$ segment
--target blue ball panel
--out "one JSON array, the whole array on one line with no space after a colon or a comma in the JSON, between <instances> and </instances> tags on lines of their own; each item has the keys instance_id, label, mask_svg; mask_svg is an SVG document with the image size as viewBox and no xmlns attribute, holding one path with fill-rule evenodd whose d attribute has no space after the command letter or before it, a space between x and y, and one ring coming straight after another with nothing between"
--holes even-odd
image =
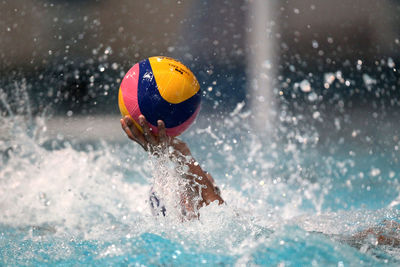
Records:
<instances>
[{"instance_id":1,"label":"blue ball panel","mask_svg":"<svg viewBox=\"0 0 400 267\"><path fill-rule=\"evenodd\" d=\"M157 124L157 120L163 120L167 128L172 128L178 126L191 117L200 103L201 97L200 90L192 97L178 104L171 104L161 97L153 73L150 62L147 58L139 63L138 99L139 107L142 114L146 117L147 121L156 126Z\"/></svg>"}]
</instances>

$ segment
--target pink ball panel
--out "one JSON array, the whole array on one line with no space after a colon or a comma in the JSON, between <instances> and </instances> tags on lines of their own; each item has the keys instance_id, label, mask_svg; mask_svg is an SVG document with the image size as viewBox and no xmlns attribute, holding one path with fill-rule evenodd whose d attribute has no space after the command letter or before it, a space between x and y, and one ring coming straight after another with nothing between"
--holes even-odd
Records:
<instances>
[{"instance_id":1,"label":"pink ball panel","mask_svg":"<svg viewBox=\"0 0 400 267\"><path fill-rule=\"evenodd\" d=\"M126 74L121 84L121 89L124 103L129 113L133 119L137 122L138 122L138 118L141 114L138 103L138 98L137 94L138 88L139 68L139 64L135 64Z\"/></svg>"},{"instance_id":2,"label":"pink ball panel","mask_svg":"<svg viewBox=\"0 0 400 267\"><path fill-rule=\"evenodd\" d=\"M181 125L171 128L166 129L166 131L167 135L172 136L177 136L179 135L187 129L193 123L197 116L200 110L200 105L199 105L195 112L192 115L192 116L183 123Z\"/></svg>"}]
</instances>

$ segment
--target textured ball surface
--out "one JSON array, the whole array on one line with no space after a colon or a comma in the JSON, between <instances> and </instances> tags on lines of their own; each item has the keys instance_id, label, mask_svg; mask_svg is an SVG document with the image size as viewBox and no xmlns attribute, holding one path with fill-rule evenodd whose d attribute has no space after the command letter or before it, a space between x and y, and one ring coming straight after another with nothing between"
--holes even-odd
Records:
<instances>
[{"instance_id":1,"label":"textured ball surface","mask_svg":"<svg viewBox=\"0 0 400 267\"><path fill-rule=\"evenodd\" d=\"M133 119L140 130L142 130L138 123L138 117L142 114L145 116L153 132L157 134L157 120L163 120L166 126L166 133L170 136L177 136L187 129L194 121L199 111L201 99L200 88L198 81L191 71L181 63L171 58L165 57L151 57L136 64L128 71L123 79L120 87L118 100L120 110L123 116L129 115Z\"/></svg>"}]
</instances>

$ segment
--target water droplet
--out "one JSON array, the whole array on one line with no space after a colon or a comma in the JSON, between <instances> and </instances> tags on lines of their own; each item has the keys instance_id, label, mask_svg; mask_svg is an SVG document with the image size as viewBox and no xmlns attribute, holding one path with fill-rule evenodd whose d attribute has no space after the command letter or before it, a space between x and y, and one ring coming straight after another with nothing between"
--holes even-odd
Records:
<instances>
[{"instance_id":1,"label":"water droplet","mask_svg":"<svg viewBox=\"0 0 400 267\"><path fill-rule=\"evenodd\" d=\"M368 87L371 87L373 85L377 83L378 82L367 74L364 73L362 77L365 85Z\"/></svg>"},{"instance_id":2,"label":"water droplet","mask_svg":"<svg viewBox=\"0 0 400 267\"><path fill-rule=\"evenodd\" d=\"M356 65L357 70L361 70L363 62L361 62L363 61L359 59L358 61L357 59L357 67Z\"/></svg>"},{"instance_id":3,"label":"water droplet","mask_svg":"<svg viewBox=\"0 0 400 267\"><path fill-rule=\"evenodd\" d=\"M310 84L308 80L305 80L301 81L299 85L301 90L301 91L306 92L306 93L311 91L311 89L312 89Z\"/></svg>"},{"instance_id":4,"label":"water droplet","mask_svg":"<svg viewBox=\"0 0 400 267\"><path fill-rule=\"evenodd\" d=\"M313 118L316 119L318 119L320 116L320 112L319 111L315 111L313 114Z\"/></svg>"},{"instance_id":5,"label":"water droplet","mask_svg":"<svg viewBox=\"0 0 400 267\"><path fill-rule=\"evenodd\" d=\"M335 73L328 73L324 74L324 86L325 88L329 88L330 85L334 82L336 78L334 74Z\"/></svg>"},{"instance_id":6,"label":"water droplet","mask_svg":"<svg viewBox=\"0 0 400 267\"><path fill-rule=\"evenodd\" d=\"M105 52L103 53L107 55L112 54L112 49L109 45L104 51Z\"/></svg>"},{"instance_id":7,"label":"water droplet","mask_svg":"<svg viewBox=\"0 0 400 267\"><path fill-rule=\"evenodd\" d=\"M389 57L387 61L387 66L390 68L394 68L395 66L395 64L392 58Z\"/></svg>"},{"instance_id":8,"label":"water droplet","mask_svg":"<svg viewBox=\"0 0 400 267\"><path fill-rule=\"evenodd\" d=\"M381 172L380 169L376 168L372 168L370 172L370 175L374 177L380 175Z\"/></svg>"},{"instance_id":9,"label":"water droplet","mask_svg":"<svg viewBox=\"0 0 400 267\"><path fill-rule=\"evenodd\" d=\"M319 46L318 42L315 40L313 40L312 43L312 47L315 49L317 49Z\"/></svg>"},{"instance_id":10,"label":"water droplet","mask_svg":"<svg viewBox=\"0 0 400 267\"><path fill-rule=\"evenodd\" d=\"M308 96L308 100L313 102L314 101L318 99L318 95L314 92L311 92Z\"/></svg>"}]
</instances>

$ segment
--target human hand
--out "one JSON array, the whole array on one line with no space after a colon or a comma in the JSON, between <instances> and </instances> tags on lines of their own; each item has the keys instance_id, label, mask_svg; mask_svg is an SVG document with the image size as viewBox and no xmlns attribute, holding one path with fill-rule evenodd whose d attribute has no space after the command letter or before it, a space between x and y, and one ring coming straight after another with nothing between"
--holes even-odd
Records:
<instances>
[{"instance_id":1,"label":"human hand","mask_svg":"<svg viewBox=\"0 0 400 267\"><path fill-rule=\"evenodd\" d=\"M165 123L161 120L157 120L158 134L157 136L151 131L146 119L143 115L139 115L139 124L142 128L144 132L140 131L131 118L127 116L120 120L122 128L129 138L137 143L143 147L145 151L150 151L151 153L163 151L170 147L177 151L186 156L190 155L190 151L186 144L182 141L176 138L168 136L166 133Z\"/></svg>"}]
</instances>

